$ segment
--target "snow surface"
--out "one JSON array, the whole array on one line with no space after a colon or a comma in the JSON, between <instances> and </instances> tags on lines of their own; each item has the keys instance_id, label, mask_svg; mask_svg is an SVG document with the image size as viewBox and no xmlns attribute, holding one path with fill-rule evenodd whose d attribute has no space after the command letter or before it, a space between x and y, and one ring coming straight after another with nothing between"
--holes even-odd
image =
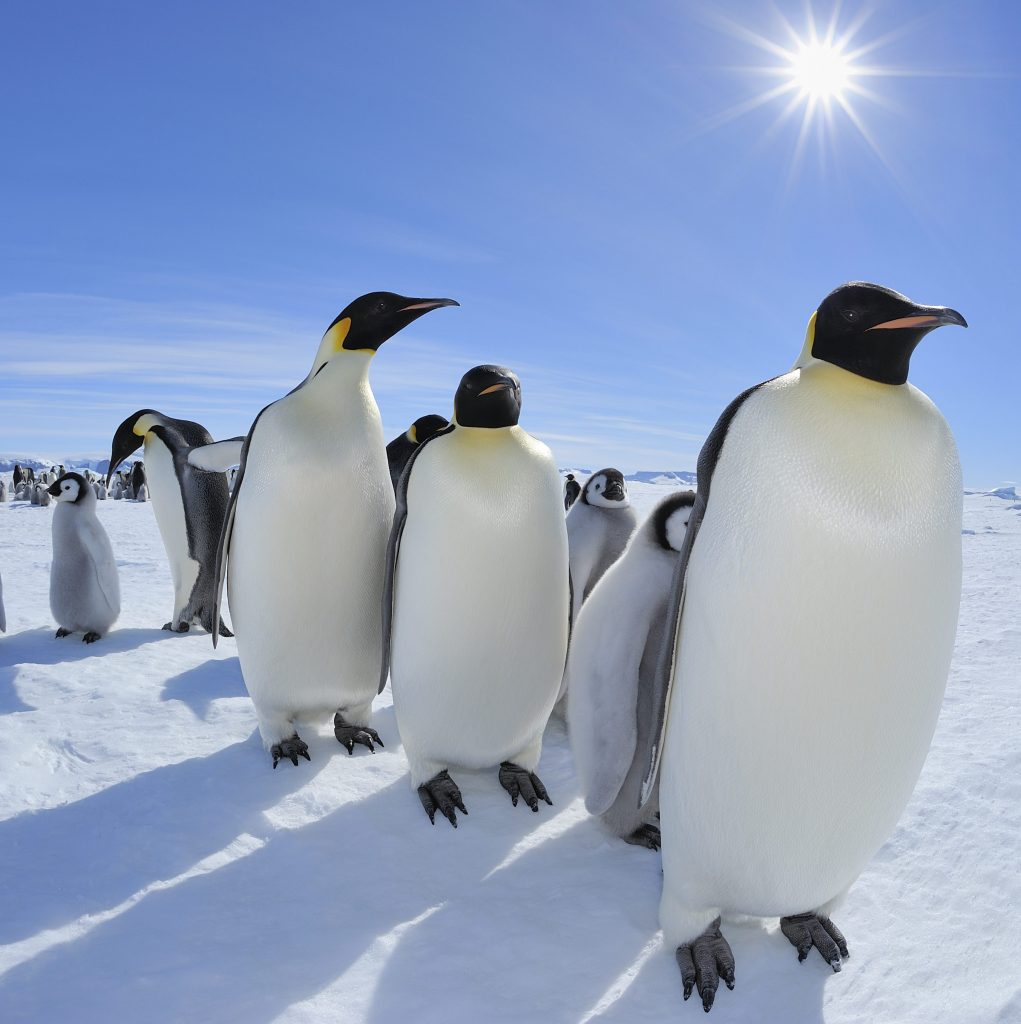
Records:
<instances>
[{"instance_id":1,"label":"snow surface","mask_svg":"<svg viewBox=\"0 0 1021 1024\"><path fill-rule=\"evenodd\" d=\"M20 503L0 505L0 547L8 630L0 643L0 1020L43 1022L375 1022L650 1022L704 1019L697 998L682 1005L678 971L658 937L659 857L611 838L583 811L562 724L550 724L539 771L556 804L533 815L523 804L513 809L493 773L456 773L470 813L455 832L443 820L431 827L410 787L388 690L378 699L375 724L387 749L348 757L328 728L303 730L313 762L270 770L230 639L214 651L206 634L175 636L158 630L172 609L172 585L150 504L107 501L97 507L119 559L124 611L112 634L94 645L54 638L47 598L51 510ZM918 788L896 831L858 881L837 920L848 937L853 959L835 976L815 953L802 965L774 922L729 923L725 928L737 959L737 990L721 990L709 1020L770 1022L1021 1022L1021 839L1021 762L1018 682L1021 677L1021 516L1000 498L971 494L965 498L965 582L957 648L940 724ZM642 515L670 488L639 482L629 488Z\"/></svg>"}]
</instances>

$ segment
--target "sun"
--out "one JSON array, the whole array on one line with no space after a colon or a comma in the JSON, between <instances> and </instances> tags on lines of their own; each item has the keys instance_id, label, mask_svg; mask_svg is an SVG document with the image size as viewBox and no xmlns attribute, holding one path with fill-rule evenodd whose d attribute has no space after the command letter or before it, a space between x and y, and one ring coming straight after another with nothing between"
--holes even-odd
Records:
<instances>
[{"instance_id":1,"label":"sun","mask_svg":"<svg viewBox=\"0 0 1021 1024\"><path fill-rule=\"evenodd\" d=\"M797 50L791 54L789 73L791 79L800 92L801 98L827 102L832 100L843 101L855 70L841 48L833 43L816 40L800 44Z\"/></svg>"}]
</instances>

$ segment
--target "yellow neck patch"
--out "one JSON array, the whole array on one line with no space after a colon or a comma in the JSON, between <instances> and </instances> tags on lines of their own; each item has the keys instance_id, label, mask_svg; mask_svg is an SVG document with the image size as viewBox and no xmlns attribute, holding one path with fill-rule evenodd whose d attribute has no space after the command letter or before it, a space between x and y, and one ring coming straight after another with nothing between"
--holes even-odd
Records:
<instances>
[{"instance_id":1,"label":"yellow neck patch","mask_svg":"<svg viewBox=\"0 0 1021 1024\"><path fill-rule=\"evenodd\" d=\"M817 315L817 311L812 314L809 321L806 332L805 346L808 353L811 355L814 343Z\"/></svg>"},{"instance_id":2,"label":"yellow neck patch","mask_svg":"<svg viewBox=\"0 0 1021 1024\"><path fill-rule=\"evenodd\" d=\"M351 318L345 317L333 324L327 333L326 338L328 341L328 349L331 354L335 354L340 352L351 328Z\"/></svg>"},{"instance_id":3,"label":"yellow neck patch","mask_svg":"<svg viewBox=\"0 0 1021 1024\"><path fill-rule=\"evenodd\" d=\"M415 444L418 444L417 431L415 424L412 424L407 432L407 436L410 441Z\"/></svg>"},{"instance_id":4,"label":"yellow neck patch","mask_svg":"<svg viewBox=\"0 0 1021 1024\"><path fill-rule=\"evenodd\" d=\"M137 420L132 429L134 434L140 437L144 437L159 422L156 416L150 414L146 414Z\"/></svg>"}]
</instances>

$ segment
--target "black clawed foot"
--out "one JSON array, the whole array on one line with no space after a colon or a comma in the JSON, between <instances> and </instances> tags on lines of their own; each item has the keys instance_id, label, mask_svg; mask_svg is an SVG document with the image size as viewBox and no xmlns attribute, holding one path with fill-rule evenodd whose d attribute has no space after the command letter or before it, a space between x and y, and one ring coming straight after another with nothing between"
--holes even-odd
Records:
<instances>
[{"instance_id":1,"label":"black clawed foot","mask_svg":"<svg viewBox=\"0 0 1021 1024\"><path fill-rule=\"evenodd\" d=\"M375 730L369 727L349 725L338 711L334 718L334 729L336 738L347 750L349 754L353 754L355 743L366 746L370 751L375 752L374 743L384 748L383 743Z\"/></svg>"},{"instance_id":2,"label":"black clawed foot","mask_svg":"<svg viewBox=\"0 0 1021 1024\"><path fill-rule=\"evenodd\" d=\"M190 628L190 624L187 622L181 622L179 625L175 627L172 621L164 624L161 630L177 633L187 633Z\"/></svg>"},{"instance_id":3,"label":"black clawed foot","mask_svg":"<svg viewBox=\"0 0 1021 1024\"><path fill-rule=\"evenodd\" d=\"M641 826L628 836L623 837L626 842L633 845L640 846L657 851L661 848L661 833L659 827L651 824L646 824Z\"/></svg>"},{"instance_id":4,"label":"black clawed foot","mask_svg":"<svg viewBox=\"0 0 1021 1024\"><path fill-rule=\"evenodd\" d=\"M233 632L221 621L219 624L219 637L230 638L234 637Z\"/></svg>"},{"instance_id":5,"label":"black clawed foot","mask_svg":"<svg viewBox=\"0 0 1021 1024\"><path fill-rule=\"evenodd\" d=\"M93 631L88 631L83 636L83 642L87 644L91 644L102 638L100 633Z\"/></svg>"},{"instance_id":6,"label":"black clawed foot","mask_svg":"<svg viewBox=\"0 0 1021 1024\"><path fill-rule=\"evenodd\" d=\"M297 767L299 755L307 760L311 761L307 745L295 734L279 743L273 745L270 751L273 761L274 770L282 759L288 759Z\"/></svg>"},{"instance_id":7,"label":"black clawed foot","mask_svg":"<svg viewBox=\"0 0 1021 1024\"><path fill-rule=\"evenodd\" d=\"M55 639L61 639L68 636L73 632L62 627L56 631L55 635Z\"/></svg>"},{"instance_id":8,"label":"black clawed foot","mask_svg":"<svg viewBox=\"0 0 1021 1024\"><path fill-rule=\"evenodd\" d=\"M683 944L677 948L675 955L682 976L683 996L686 1001L696 987L705 1011L710 1012L721 978L730 990L735 986L735 963L732 950L720 931L720 917L716 919L694 942Z\"/></svg>"},{"instance_id":9,"label":"black clawed foot","mask_svg":"<svg viewBox=\"0 0 1021 1024\"><path fill-rule=\"evenodd\" d=\"M455 808L468 815L458 788L449 775L448 770L444 770L417 788L418 796L430 820L434 824L437 809L444 815L454 828L457 828Z\"/></svg>"},{"instance_id":10,"label":"black clawed foot","mask_svg":"<svg viewBox=\"0 0 1021 1024\"><path fill-rule=\"evenodd\" d=\"M547 804L552 805L552 801L538 776L515 763L506 761L501 763L499 770L499 781L502 787L510 794L513 806L517 805L519 795L534 812L538 812L539 806L539 800L544 800Z\"/></svg>"},{"instance_id":11,"label":"black clawed foot","mask_svg":"<svg viewBox=\"0 0 1021 1024\"><path fill-rule=\"evenodd\" d=\"M797 950L799 962L803 962L807 956L814 945L835 973L841 971L841 959L849 959L849 952L845 938L837 927L829 918L810 913L780 918L781 931Z\"/></svg>"}]
</instances>

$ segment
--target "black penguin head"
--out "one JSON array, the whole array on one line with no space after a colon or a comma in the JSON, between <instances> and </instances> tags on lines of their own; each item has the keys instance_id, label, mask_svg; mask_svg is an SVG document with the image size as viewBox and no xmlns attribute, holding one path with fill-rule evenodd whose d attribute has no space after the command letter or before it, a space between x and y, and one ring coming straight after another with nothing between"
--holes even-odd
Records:
<instances>
[{"instance_id":1,"label":"black penguin head","mask_svg":"<svg viewBox=\"0 0 1021 1024\"><path fill-rule=\"evenodd\" d=\"M352 301L334 320L324 334L331 340L330 354L342 351L377 351L382 344L425 313L441 307L460 305L455 300L444 298L413 298L382 291L368 293Z\"/></svg>"},{"instance_id":2,"label":"black penguin head","mask_svg":"<svg viewBox=\"0 0 1021 1024\"><path fill-rule=\"evenodd\" d=\"M107 486L109 486L117 466L138 449L149 429L158 424L163 418L161 413L151 409L143 409L136 412L123 421L116 430L113 438L111 454L106 481Z\"/></svg>"},{"instance_id":3,"label":"black penguin head","mask_svg":"<svg viewBox=\"0 0 1021 1024\"><path fill-rule=\"evenodd\" d=\"M521 384L516 374L504 367L488 364L475 367L464 375L455 394L454 407L454 420L458 426L467 427L500 428L513 426L518 423L521 405Z\"/></svg>"},{"instance_id":4,"label":"black penguin head","mask_svg":"<svg viewBox=\"0 0 1021 1024\"><path fill-rule=\"evenodd\" d=\"M810 353L814 358L829 362L862 377L885 384L898 385L906 382L912 353L923 337L933 329L948 323L968 327L962 314L946 307L917 305L900 293L878 285L864 282L850 282L832 291L821 303L814 317L814 336L811 340Z\"/></svg>"},{"instance_id":5,"label":"black penguin head","mask_svg":"<svg viewBox=\"0 0 1021 1024\"><path fill-rule=\"evenodd\" d=\"M71 472L62 475L45 490L59 502L77 504L85 501L88 495L94 496L94 492L84 477L77 473Z\"/></svg>"},{"instance_id":6,"label":"black penguin head","mask_svg":"<svg viewBox=\"0 0 1021 1024\"><path fill-rule=\"evenodd\" d=\"M593 506L616 509L629 507L629 499L623 474L615 468L607 468L594 473L585 484L581 498L582 502Z\"/></svg>"},{"instance_id":7,"label":"black penguin head","mask_svg":"<svg viewBox=\"0 0 1021 1024\"><path fill-rule=\"evenodd\" d=\"M428 414L415 420L406 433L407 439L416 445L422 444L441 430L445 429L449 424L445 418L437 414Z\"/></svg>"},{"instance_id":8,"label":"black penguin head","mask_svg":"<svg viewBox=\"0 0 1021 1024\"><path fill-rule=\"evenodd\" d=\"M566 480L571 481L575 480L574 474L569 472L566 476Z\"/></svg>"},{"instance_id":9,"label":"black penguin head","mask_svg":"<svg viewBox=\"0 0 1021 1024\"><path fill-rule=\"evenodd\" d=\"M664 499L656 506L651 515L655 537L659 546L666 551L679 552L683 543L695 499L695 492L691 490L676 492Z\"/></svg>"}]
</instances>

